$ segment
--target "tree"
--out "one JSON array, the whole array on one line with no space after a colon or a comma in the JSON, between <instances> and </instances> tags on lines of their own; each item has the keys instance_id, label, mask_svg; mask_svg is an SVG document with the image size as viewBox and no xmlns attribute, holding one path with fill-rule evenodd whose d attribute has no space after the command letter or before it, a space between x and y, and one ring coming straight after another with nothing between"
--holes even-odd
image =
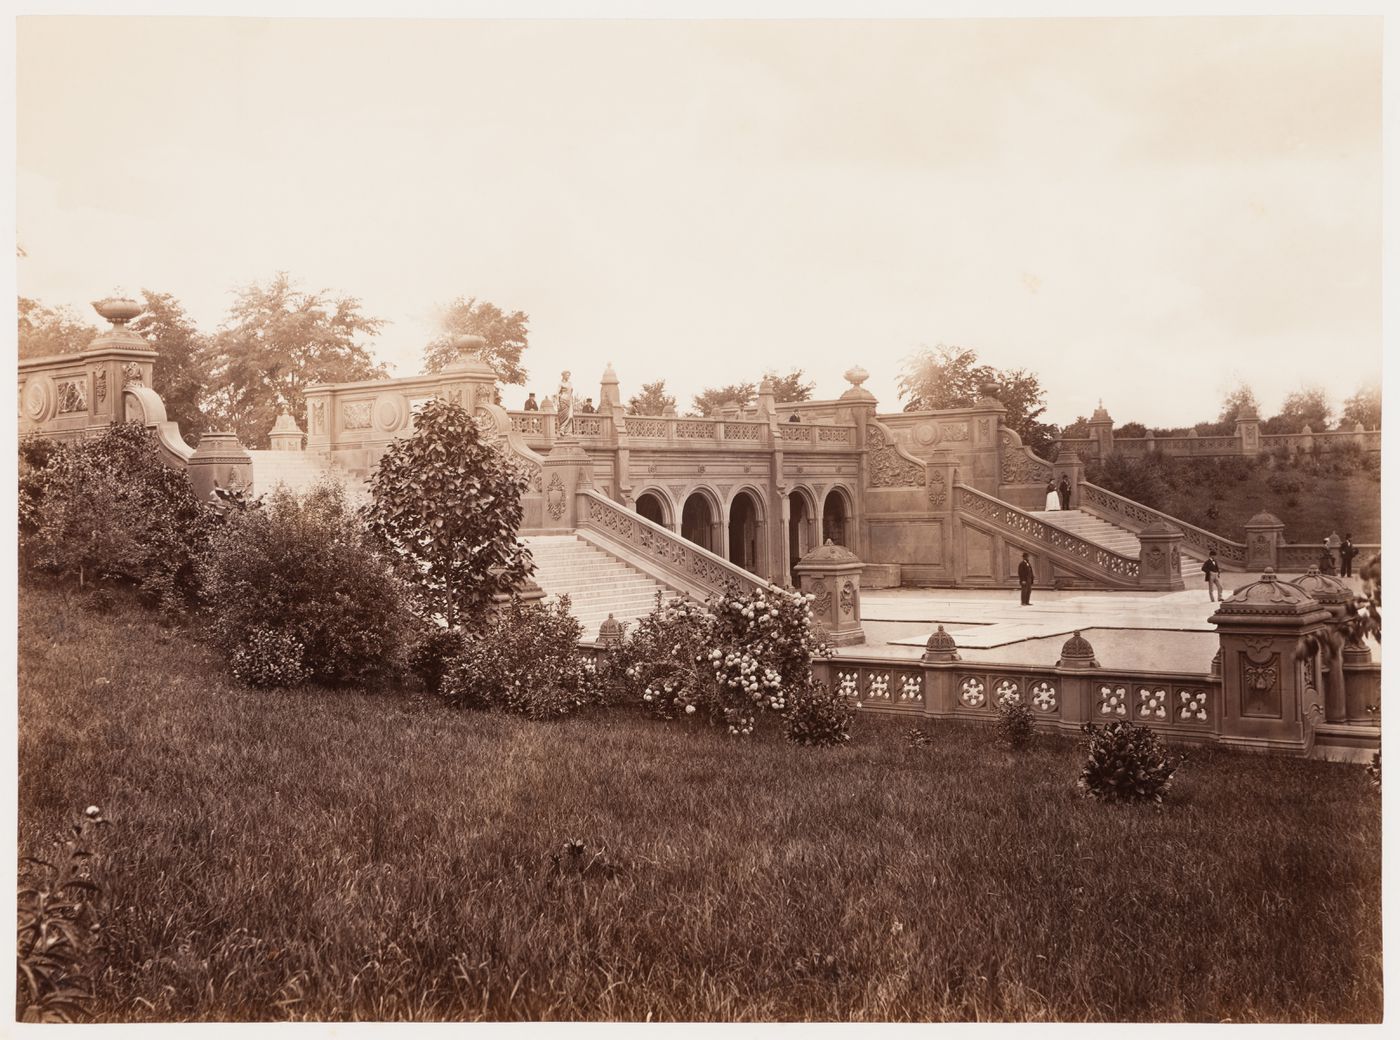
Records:
<instances>
[{"instance_id":1,"label":"tree","mask_svg":"<svg viewBox=\"0 0 1400 1040\"><path fill-rule=\"evenodd\" d=\"M1023 443L1042 458L1049 455L1059 431L1056 427L1038 420L1045 413L1044 393L1035 374L1023 369L1002 371L987 365L978 365L976 351L940 343L935 349L922 348L907 359L898 383L900 396L907 399L905 411L946 409L969 407L981 396L990 395L1006 407L1003 424L1018 433Z\"/></svg>"},{"instance_id":2,"label":"tree","mask_svg":"<svg viewBox=\"0 0 1400 1040\"><path fill-rule=\"evenodd\" d=\"M1260 424L1264 433L1300 433L1305 425L1314 433L1327 430L1333 411L1322 389L1311 387L1290 394L1285 400L1279 413Z\"/></svg>"},{"instance_id":3,"label":"tree","mask_svg":"<svg viewBox=\"0 0 1400 1040\"><path fill-rule=\"evenodd\" d=\"M1367 430L1381 429L1382 398L1378 386L1371 384L1362 387L1344 402L1343 421L1348 427L1359 423Z\"/></svg>"},{"instance_id":4,"label":"tree","mask_svg":"<svg viewBox=\"0 0 1400 1040\"><path fill-rule=\"evenodd\" d=\"M1135 421L1126 423L1114 430L1115 437L1134 438L1146 438L1148 435L1148 428L1143 424ZM1087 436L1087 422L1084 430L1086 430L1084 436ZM1069 435L1067 431L1064 435Z\"/></svg>"},{"instance_id":5,"label":"tree","mask_svg":"<svg viewBox=\"0 0 1400 1040\"><path fill-rule=\"evenodd\" d=\"M782 376L771 370L765 376L773 381L774 402L789 403L809 400L815 385L812 381L803 382L803 369L793 369L788 375Z\"/></svg>"},{"instance_id":6,"label":"tree","mask_svg":"<svg viewBox=\"0 0 1400 1040\"><path fill-rule=\"evenodd\" d=\"M361 313L359 300L352 297L330 298L328 291L306 292L296 288L285 272L279 272L265 287L255 283L239 291L225 323L215 335L201 359L209 374L204 408L211 424L233 429L246 446L265 446L270 428L281 410L298 416L304 412L304 387L315 384L382 378L387 374L357 337L376 334L384 323Z\"/></svg>"},{"instance_id":7,"label":"tree","mask_svg":"<svg viewBox=\"0 0 1400 1040\"><path fill-rule=\"evenodd\" d=\"M423 615L454 627L479 622L494 593L514 590L534 569L529 552L515 537L523 517L521 498L528 483L517 467L492 446L482 441L472 416L462 407L436 397L423 405L415 416L413 435L392 441L368 482L372 501L365 508L369 528L398 563L405 579L417 593Z\"/></svg>"},{"instance_id":8,"label":"tree","mask_svg":"<svg viewBox=\"0 0 1400 1040\"><path fill-rule=\"evenodd\" d=\"M754 402L758 387L752 382L745 382L705 390L693 398L693 411L707 417L719 414L722 408L736 406L742 409L750 407Z\"/></svg>"},{"instance_id":9,"label":"tree","mask_svg":"<svg viewBox=\"0 0 1400 1040\"><path fill-rule=\"evenodd\" d=\"M1259 413L1258 402L1251 387L1242 383L1224 397L1217 423L1223 428L1228 428L1229 433L1233 433L1236 420L1241 412L1247 409L1257 417Z\"/></svg>"},{"instance_id":10,"label":"tree","mask_svg":"<svg viewBox=\"0 0 1400 1040\"><path fill-rule=\"evenodd\" d=\"M475 334L487 340L481 359L489 364L503 383L521 385L525 383L527 373L520 365L521 356L528 343L528 315L519 310L508 314L492 303L472 298L459 297L442 310L439 320L442 334L427 345L424 358L425 372L436 372L461 358L461 350L453 344L457 336Z\"/></svg>"},{"instance_id":11,"label":"tree","mask_svg":"<svg viewBox=\"0 0 1400 1040\"><path fill-rule=\"evenodd\" d=\"M976 352L969 349L939 343L934 349L923 347L906 359L903 371L898 379L899 397L908 399L904 407L905 411L946 409L970 406L981 393L982 374L978 370Z\"/></svg>"},{"instance_id":12,"label":"tree","mask_svg":"<svg viewBox=\"0 0 1400 1040\"><path fill-rule=\"evenodd\" d=\"M101 332L97 327L83 322L70 307L62 306L55 308L46 307L36 300L20 296L18 300L18 357L21 359L79 352L85 349Z\"/></svg>"},{"instance_id":13,"label":"tree","mask_svg":"<svg viewBox=\"0 0 1400 1040\"><path fill-rule=\"evenodd\" d=\"M163 398L169 419L178 422L185 437L195 437L209 427L206 418L200 407L200 399L204 391L204 366L201 359L207 348L207 338L201 333L173 295L147 290L143 291L145 311L129 327L144 337L159 354L154 364L153 389Z\"/></svg>"},{"instance_id":14,"label":"tree","mask_svg":"<svg viewBox=\"0 0 1400 1040\"><path fill-rule=\"evenodd\" d=\"M676 408L676 397L665 393L665 379L644 384L640 393L632 396L628 402L628 412L635 415L650 416L658 416Z\"/></svg>"}]
</instances>

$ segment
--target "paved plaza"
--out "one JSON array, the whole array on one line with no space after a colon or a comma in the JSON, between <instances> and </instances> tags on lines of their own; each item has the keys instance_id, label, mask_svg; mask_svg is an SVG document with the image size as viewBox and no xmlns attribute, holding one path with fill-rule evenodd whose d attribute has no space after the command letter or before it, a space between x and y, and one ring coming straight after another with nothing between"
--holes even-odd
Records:
<instances>
[{"instance_id":1,"label":"paved plaza","mask_svg":"<svg viewBox=\"0 0 1400 1040\"><path fill-rule=\"evenodd\" d=\"M841 655L915 659L921 656L928 638L939 624L954 638L965 661L1054 666L1066 638L1080 630L1095 648L1098 660L1105 668L1122 667L1137 670L1208 671L1220 641L1209 619L1219 605L1211 602L1204 587L1196 586L1169 593L1035 589L1030 606L1020 606L1018 590L896 589L863 591L861 607L866 644L844 648ZM1222 576L1226 592L1258 580L1259 574L1232 573ZM1360 593L1361 581L1355 577L1344 580ZM1300 576L1285 573L1285 581Z\"/></svg>"}]
</instances>

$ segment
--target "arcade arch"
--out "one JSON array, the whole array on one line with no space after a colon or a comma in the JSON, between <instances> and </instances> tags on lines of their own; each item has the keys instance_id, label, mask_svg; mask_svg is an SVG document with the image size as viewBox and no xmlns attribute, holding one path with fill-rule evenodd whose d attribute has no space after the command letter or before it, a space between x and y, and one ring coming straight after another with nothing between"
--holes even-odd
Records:
<instances>
[{"instance_id":1,"label":"arcade arch","mask_svg":"<svg viewBox=\"0 0 1400 1040\"><path fill-rule=\"evenodd\" d=\"M705 491L696 489L685 499L681 517L681 535L686 539L712 552L720 552L717 536L719 512L716 499Z\"/></svg>"},{"instance_id":2,"label":"arcade arch","mask_svg":"<svg viewBox=\"0 0 1400 1040\"><path fill-rule=\"evenodd\" d=\"M654 490L646 490L635 497L635 508L637 513L653 522L665 527L674 529L671 519L672 510L670 503L662 493Z\"/></svg>"},{"instance_id":3,"label":"arcade arch","mask_svg":"<svg viewBox=\"0 0 1400 1040\"><path fill-rule=\"evenodd\" d=\"M763 574L763 560L764 525L761 499L752 489L739 490L730 501L727 520L728 538L728 559L733 563L755 574Z\"/></svg>"},{"instance_id":4,"label":"arcade arch","mask_svg":"<svg viewBox=\"0 0 1400 1040\"><path fill-rule=\"evenodd\" d=\"M789 571L808 552L816 547L816 535L817 513L816 502L810 491L805 488L794 488L788 494L789 508L788 541Z\"/></svg>"},{"instance_id":5,"label":"arcade arch","mask_svg":"<svg viewBox=\"0 0 1400 1040\"><path fill-rule=\"evenodd\" d=\"M850 500L845 489L837 485L826 494L822 510L822 541L829 540L836 544L849 547L850 528L853 512Z\"/></svg>"}]
</instances>

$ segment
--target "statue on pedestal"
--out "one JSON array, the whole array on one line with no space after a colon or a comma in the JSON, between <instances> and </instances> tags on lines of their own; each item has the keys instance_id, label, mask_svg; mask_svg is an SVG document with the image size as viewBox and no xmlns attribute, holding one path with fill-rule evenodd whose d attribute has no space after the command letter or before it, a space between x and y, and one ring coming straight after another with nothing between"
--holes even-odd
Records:
<instances>
[{"instance_id":1,"label":"statue on pedestal","mask_svg":"<svg viewBox=\"0 0 1400 1040\"><path fill-rule=\"evenodd\" d=\"M557 429L560 434L572 433L572 423L574 411L574 394L570 380L571 372L566 370L562 372L560 385L556 395L557 419Z\"/></svg>"}]
</instances>

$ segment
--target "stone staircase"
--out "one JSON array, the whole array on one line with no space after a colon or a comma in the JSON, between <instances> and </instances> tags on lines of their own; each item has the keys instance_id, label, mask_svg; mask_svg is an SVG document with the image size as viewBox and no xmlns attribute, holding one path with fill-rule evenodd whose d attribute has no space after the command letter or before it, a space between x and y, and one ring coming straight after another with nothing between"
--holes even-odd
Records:
<instances>
[{"instance_id":1,"label":"stone staircase","mask_svg":"<svg viewBox=\"0 0 1400 1040\"><path fill-rule=\"evenodd\" d=\"M249 450L252 461L252 489L255 494L270 492L278 483L283 484L293 491L303 491L330 470L328 464L315 454L301 451Z\"/></svg>"},{"instance_id":2,"label":"stone staircase","mask_svg":"<svg viewBox=\"0 0 1400 1040\"><path fill-rule=\"evenodd\" d=\"M1137 535L1127 529L1077 509L1063 510L1035 511L1030 514L1046 523L1067 531L1093 543L1128 557L1139 558L1141 549ZM1181 569L1185 576L1197 570L1203 559L1198 557L1183 545Z\"/></svg>"},{"instance_id":3,"label":"stone staircase","mask_svg":"<svg viewBox=\"0 0 1400 1040\"><path fill-rule=\"evenodd\" d=\"M658 590L667 601L682 594L573 534L528 536L520 539L531 551L536 567L534 578L550 597L568 593L571 600L571 613L583 624L585 640L596 640L600 626L610 613L620 622L634 622L654 609Z\"/></svg>"}]
</instances>

